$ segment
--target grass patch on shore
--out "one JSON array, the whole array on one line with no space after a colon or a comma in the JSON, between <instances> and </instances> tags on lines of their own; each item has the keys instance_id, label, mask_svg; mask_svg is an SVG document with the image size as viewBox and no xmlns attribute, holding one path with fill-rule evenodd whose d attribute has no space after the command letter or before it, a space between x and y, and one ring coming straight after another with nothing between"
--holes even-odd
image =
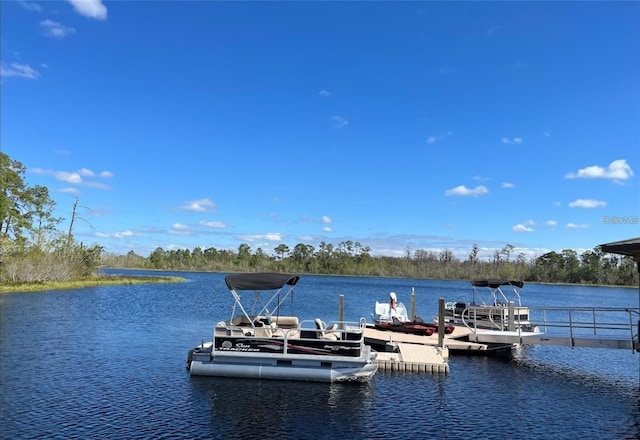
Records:
<instances>
[{"instance_id":1,"label":"grass patch on shore","mask_svg":"<svg viewBox=\"0 0 640 440\"><path fill-rule=\"evenodd\" d=\"M51 290L61 290L85 288L86 287L116 285L127 285L157 283L175 283L187 281L184 278L172 276L134 276L112 275L97 275L99 276L89 277L71 281L51 281L27 283L10 283L4 282L0 287L0 293L37 292Z\"/></svg>"}]
</instances>

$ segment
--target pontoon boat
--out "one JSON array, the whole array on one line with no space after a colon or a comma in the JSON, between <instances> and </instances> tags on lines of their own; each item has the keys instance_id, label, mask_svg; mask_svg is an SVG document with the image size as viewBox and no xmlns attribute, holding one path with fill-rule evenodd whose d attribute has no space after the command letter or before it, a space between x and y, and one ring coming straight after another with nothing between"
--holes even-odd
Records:
<instances>
[{"instance_id":1,"label":"pontoon boat","mask_svg":"<svg viewBox=\"0 0 640 440\"><path fill-rule=\"evenodd\" d=\"M226 285L234 299L234 305L229 320L218 322L214 327L212 340L201 344L188 352L187 366L191 375L329 382L352 381L365 381L376 373L375 353L364 341L365 317L358 322L335 322L327 324L319 318L302 320L295 316L282 316L279 311L285 299L291 295L300 277L294 275L271 273L228 274L225 279ZM255 291L255 304L262 304L261 309L255 314L249 312L241 300L239 292Z\"/></svg>"}]
</instances>

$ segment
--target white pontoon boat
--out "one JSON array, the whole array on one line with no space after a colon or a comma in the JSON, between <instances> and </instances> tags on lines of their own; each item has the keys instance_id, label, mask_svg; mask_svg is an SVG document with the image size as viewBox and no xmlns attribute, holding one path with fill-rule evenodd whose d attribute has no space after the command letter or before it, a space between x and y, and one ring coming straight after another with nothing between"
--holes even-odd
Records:
<instances>
[{"instance_id":1,"label":"white pontoon boat","mask_svg":"<svg viewBox=\"0 0 640 440\"><path fill-rule=\"evenodd\" d=\"M539 332L538 327L530 322L530 313L528 307L522 306L519 289L525 284L521 281L497 280L472 280L473 296L471 303L461 302L446 302L445 307L445 322L449 324L468 327L474 329L484 329L505 332ZM502 287L511 287L514 293L510 296L504 293ZM481 293L480 288L486 288L485 295Z\"/></svg>"},{"instance_id":2,"label":"white pontoon boat","mask_svg":"<svg viewBox=\"0 0 640 440\"><path fill-rule=\"evenodd\" d=\"M327 324L319 318L300 321L297 316L280 316L280 306L292 292L300 277L294 275L270 273L229 274L225 279L226 284L235 301L230 320L218 322L213 331L213 338L189 351L187 365L191 375L334 382L367 380L376 373L378 366L374 363L375 353L364 342L365 317L358 322L336 322ZM255 304L264 304L256 315L248 313L239 296L242 291L255 291ZM269 298L262 297L268 291Z\"/></svg>"}]
</instances>

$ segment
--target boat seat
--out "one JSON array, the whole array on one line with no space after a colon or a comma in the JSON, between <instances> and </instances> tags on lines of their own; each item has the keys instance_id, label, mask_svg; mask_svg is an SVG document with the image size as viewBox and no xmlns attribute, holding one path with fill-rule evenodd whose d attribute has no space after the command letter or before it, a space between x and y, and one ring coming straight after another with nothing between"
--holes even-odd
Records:
<instances>
[{"instance_id":1,"label":"boat seat","mask_svg":"<svg viewBox=\"0 0 640 440\"><path fill-rule=\"evenodd\" d=\"M274 322L278 327L283 328L299 328L299 321L297 316L279 316L275 318L272 318L272 322Z\"/></svg>"},{"instance_id":2,"label":"boat seat","mask_svg":"<svg viewBox=\"0 0 640 440\"><path fill-rule=\"evenodd\" d=\"M339 332L335 331L336 329L336 324L329 328L327 328L326 323L319 318L314 319L317 331L317 337L320 339L324 339L335 340L339 339Z\"/></svg>"},{"instance_id":3,"label":"boat seat","mask_svg":"<svg viewBox=\"0 0 640 440\"><path fill-rule=\"evenodd\" d=\"M277 338L285 338L285 334L289 339L299 338L299 330L295 329L275 328L277 329L272 330L271 335L272 337Z\"/></svg>"},{"instance_id":4,"label":"boat seat","mask_svg":"<svg viewBox=\"0 0 640 440\"><path fill-rule=\"evenodd\" d=\"M243 315L239 315L239 316L234 317L231 322L231 325L236 326L246 325L250 325L252 324L252 320Z\"/></svg>"},{"instance_id":5,"label":"boat seat","mask_svg":"<svg viewBox=\"0 0 640 440\"><path fill-rule=\"evenodd\" d=\"M261 322L260 321L260 325L256 324L255 329L255 336L262 337L272 337L273 333L273 326L271 325L265 325Z\"/></svg>"},{"instance_id":6,"label":"boat seat","mask_svg":"<svg viewBox=\"0 0 640 440\"><path fill-rule=\"evenodd\" d=\"M298 317L294 316L279 316L277 317L272 317L272 322L271 326L275 329L272 332L272 336L278 338L284 338L286 334L288 338L299 338L299 321Z\"/></svg>"},{"instance_id":7,"label":"boat seat","mask_svg":"<svg viewBox=\"0 0 640 440\"><path fill-rule=\"evenodd\" d=\"M387 303L381 303L376 301L374 309L374 315L373 317L374 321L387 321L389 318L389 304Z\"/></svg>"}]
</instances>

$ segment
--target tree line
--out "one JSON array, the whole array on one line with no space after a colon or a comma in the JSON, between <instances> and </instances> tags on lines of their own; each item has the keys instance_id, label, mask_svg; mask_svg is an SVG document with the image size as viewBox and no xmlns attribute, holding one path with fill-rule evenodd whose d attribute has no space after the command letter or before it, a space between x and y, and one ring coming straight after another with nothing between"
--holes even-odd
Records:
<instances>
[{"instance_id":1,"label":"tree line","mask_svg":"<svg viewBox=\"0 0 640 440\"><path fill-rule=\"evenodd\" d=\"M403 257L373 256L369 247L353 241L344 241L336 244L321 242L317 247L299 242L292 248L285 244L276 245L271 256L260 247L254 250L247 244L242 244L235 250L210 248L178 249L165 250L159 247L145 257L131 251L125 255L105 253L103 247L96 244L88 245L76 241L73 232L75 222L82 219L77 213L78 199L73 206L68 229L62 232L59 228L64 219L53 216L55 202L50 198L48 188L41 186L28 186L24 179L25 168L21 163L0 152L0 283L28 283L52 281L72 281L96 275L100 266L142 269L229 272L263 271L383 277L454 279L497 278L516 279L533 282L638 285L638 275L633 260L629 257L605 254L598 248L579 254L570 248L559 252L549 252L539 257L527 259L524 253L513 255L515 247L509 243L502 250L496 250L488 260L479 259L479 247L474 244L465 260L457 259L451 250L437 251L407 249Z\"/></svg>"},{"instance_id":2,"label":"tree line","mask_svg":"<svg viewBox=\"0 0 640 440\"><path fill-rule=\"evenodd\" d=\"M579 254L568 248L559 252L552 251L528 260L522 252L512 259L513 245L507 244L503 249L496 251L488 261L478 259L479 248L474 244L465 260L456 259L452 251L407 250L404 257L372 256L369 248L357 242L345 241L336 245L323 242L317 247L299 242L293 249L283 243L274 248L275 256L269 256L261 247L253 251L248 244L241 244L236 251L211 248L178 249L166 250L157 247L147 258L130 251L127 255L105 254L102 260L107 266L159 270L229 272L246 272L273 271L294 273L437 279L468 279L491 278L516 279L531 282L620 285L638 285L638 273L632 257L605 254L597 247Z\"/></svg>"}]
</instances>

